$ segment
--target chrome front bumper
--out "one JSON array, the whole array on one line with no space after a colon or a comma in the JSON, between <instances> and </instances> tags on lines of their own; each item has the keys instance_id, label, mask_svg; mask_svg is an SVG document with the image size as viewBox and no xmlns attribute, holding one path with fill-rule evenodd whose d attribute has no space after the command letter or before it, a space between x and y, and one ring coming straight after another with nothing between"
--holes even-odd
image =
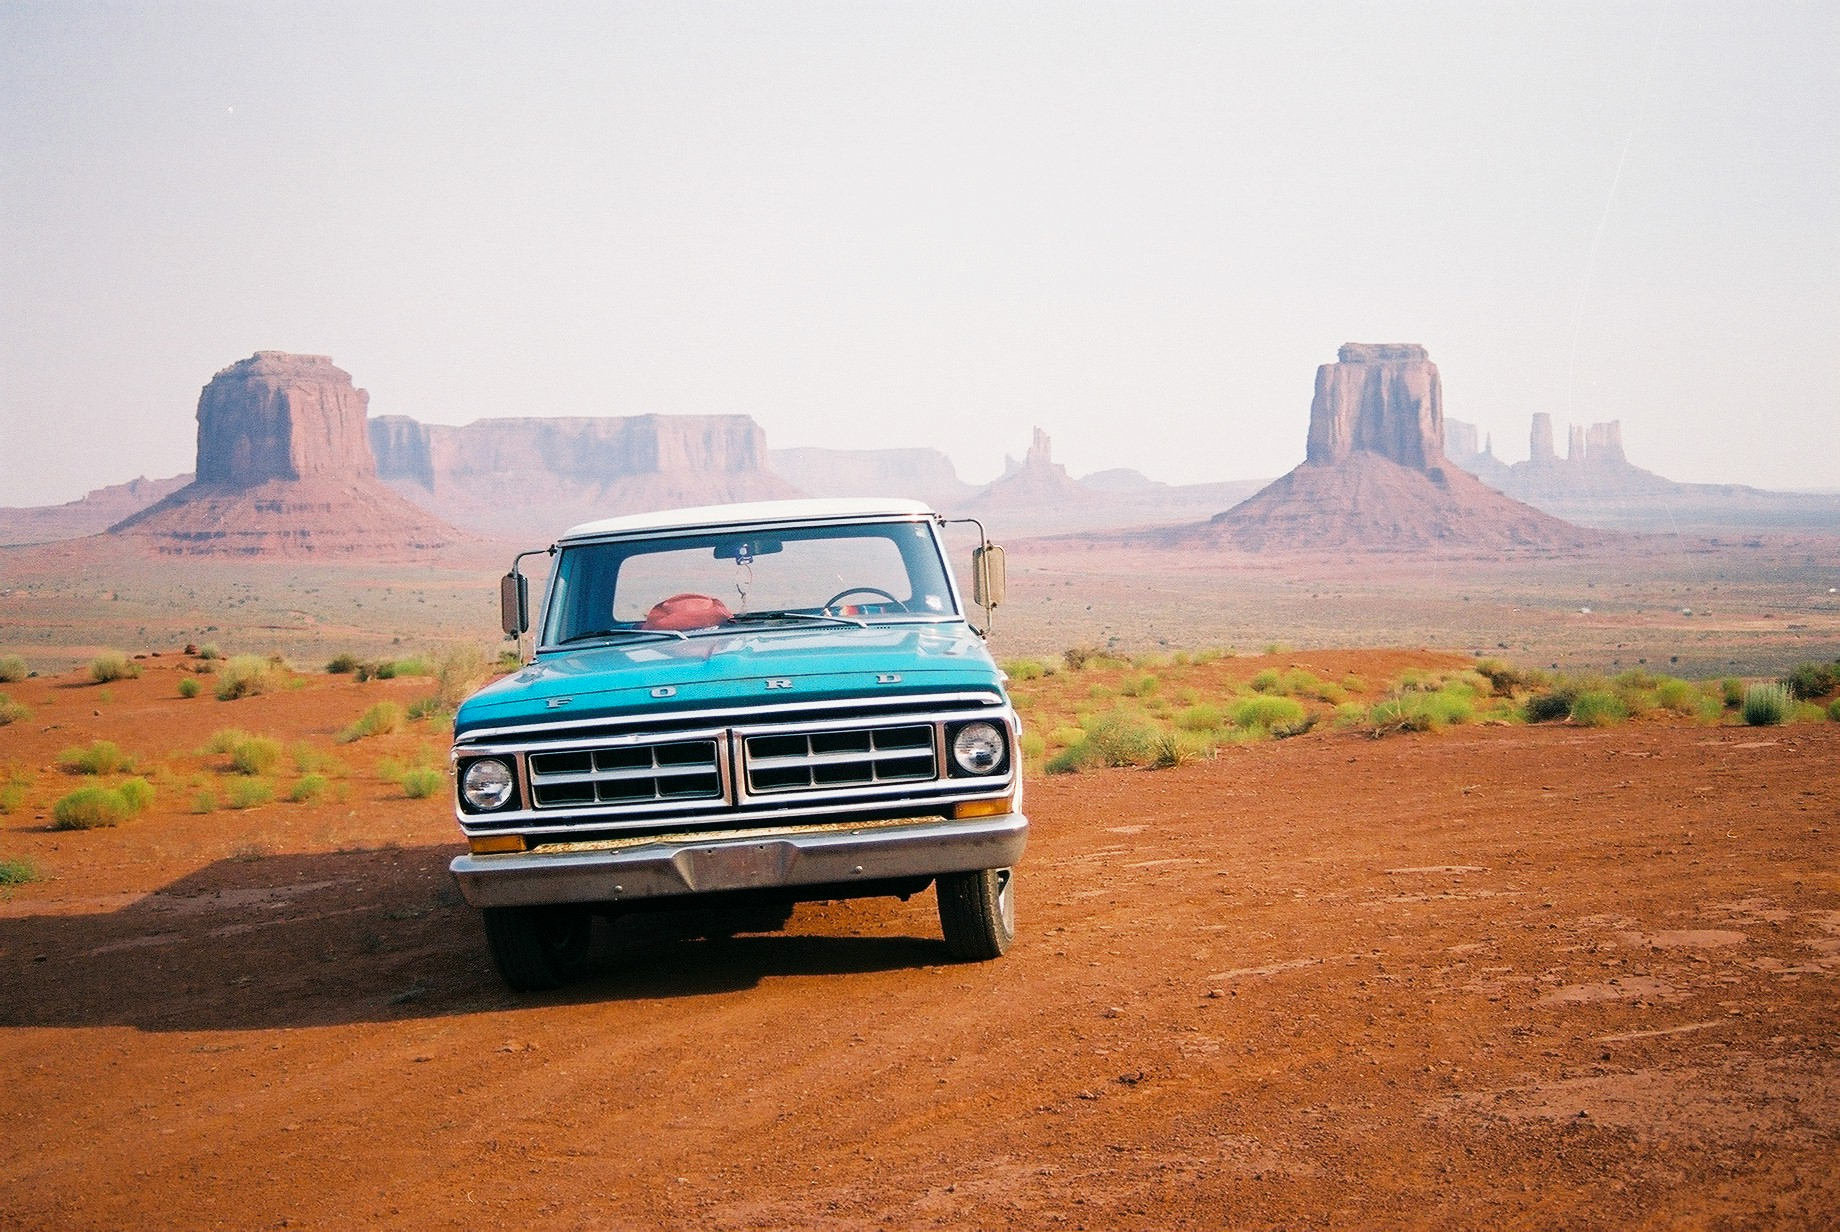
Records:
<instances>
[{"instance_id":1,"label":"chrome front bumper","mask_svg":"<svg viewBox=\"0 0 1840 1232\"><path fill-rule=\"evenodd\" d=\"M637 843L572 845L535 852L457 856L449 868L465 900L476 908L583 902L610 902L736 890L836 885L839 897L847 897L849 884L1013 866L1027 844L1027 816L1015 813L965 820L926 819L912 823L842 826L800 831L721 836L675 836Z\"/></svg>"}]
</instances>

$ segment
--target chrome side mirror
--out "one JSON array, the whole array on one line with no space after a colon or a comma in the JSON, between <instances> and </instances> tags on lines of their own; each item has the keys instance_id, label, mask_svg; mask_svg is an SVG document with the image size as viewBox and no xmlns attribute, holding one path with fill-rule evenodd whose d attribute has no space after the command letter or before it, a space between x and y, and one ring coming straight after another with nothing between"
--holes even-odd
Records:
<instances>
[{"instance_id":1,"label":"chrome side mirror","mask_svg":"<svg viewBox=\"0 0 1840 1232\"><path fill-rule=\"evenodd\" d=\"M998 545L986 543L973 551L973 599L977 605L986 609L994 609L1002 604L1006 597L1006 562L1004 549Z\"/></svg>"},{"instance_id":2,"label":"chrome side mirror","mask_svg":"<svg viewBox=\"0 0 1840 1232\"><path fill-rule=\"evenodd\" d=\"M501 627L508 638L520 637L529 628L528 605L528 579L515 568L500 579Z\"/></svg>"}]
</instances>

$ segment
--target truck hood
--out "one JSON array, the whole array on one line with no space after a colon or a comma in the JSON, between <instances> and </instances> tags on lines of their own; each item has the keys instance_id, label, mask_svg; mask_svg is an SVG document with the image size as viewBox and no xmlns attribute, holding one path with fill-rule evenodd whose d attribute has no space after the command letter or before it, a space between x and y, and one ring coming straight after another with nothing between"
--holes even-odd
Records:
<instances>
[{"instance_id":1,"label":"truck hood","mask_svg":"<svg viewBox=\"0 0 1840 1232\"><path fill-rule=\"evenodd\" d=\"M475 694L462 705L455 718L456 738L478 730L707 709L977 690L1001 696L1001 676L980 639L963 621L943 624L848 626L774 626L694 635L688 638L621 641L545 656Z\"/></svg>"}]
</instances>

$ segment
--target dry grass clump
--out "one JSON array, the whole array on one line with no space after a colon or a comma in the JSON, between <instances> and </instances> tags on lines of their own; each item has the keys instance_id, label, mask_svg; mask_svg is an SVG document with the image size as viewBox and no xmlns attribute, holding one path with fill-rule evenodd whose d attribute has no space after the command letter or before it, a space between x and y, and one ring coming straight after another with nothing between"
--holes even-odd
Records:
<instances>
[{"instance_id":1,"label":"dry grass clump","mask_svg":"<svg viewBox=\"0 0 1840 1232\"><path fill-rule=\"evenodd\" d=\"M59 766L67 773L96 776L127 772L133 769L134 757L125 753L113 742L98 739L85 746L67 748L59 756Z\"/></svg>"},{"instance_id":2,"label":"dry grass clump","mask_svg":"<svg viewBox=\"0 0 1840 1232\"><path fill-rule=\"evenodd\" d=\"M30 715L31 711L29 707L22 703L14 702L6 694L0 694L0 726L6 726L24 719Z\"/></svg>"},{"instance_id":3,"label":"dry grass clump","mask_svg":"<svg viewBox=\"0 0 1840 1232\"><path fill-rule=\"evenodd\" d=\"M0 683L16 683L26 680L30 674L24 659L16 655L0 656Z\"/></svg>"},{"instance_id":4,"label":"dry grass clump","mask_svg":"<svg viewBox=\"0 0 1840 1232\"><path fill-rule=\"evenodd\" d=\"M356 722L339 732L336 738L340 743L351 743L367 737L391 733L400 730L404 721L404 709L395 702L383 701L370 706Z\"/></svg>"},{"instance_id":5,"label":"dry grass clump","mask_svg":"<svg viewBox=\"0 0 1840 1232\"><path fill-rule=\"evenodd\" d=\"M35 864L29 859L22 857L0 858L0 887L10 887L29 884L39 879L40 874Z\"/></svg>"},{"instance_id":6,"label":"dry grass clump","mask_svg":"<svg viewBox=\"0 0 1840 1232\"><path fill-rule=\"evenodd\" d=\"M114 787L93 786L81 788L59 799L53 806L53 828L57 830L80 830L113 826L142 812L152 800L154 788L143 779L133 777Z\"/></svg>"},{"instance_id":7,"label":"dry grass clump","mask_svg":"<svg viewBox=\"0 0 1840 1232\"><path fill-rule=\"evenodd\" d=\"M287 675L285 666L278 657L266 658L245 654L232 656L219 673L215 696L219 701L229 701L270 692L285 685Z\"/></svg>"},{"instance_id":8,"label":"dry grass clump","mask_svg":"<svg viewBox=\"0 0 1840 1232\"><path fill-rule=\"evenodd\" d=\"M107 650L93 658L89 665L89 672L92 682L99 684L140 677L141 669L128 655L118 650Z\"/></svg>"}]
</instances>

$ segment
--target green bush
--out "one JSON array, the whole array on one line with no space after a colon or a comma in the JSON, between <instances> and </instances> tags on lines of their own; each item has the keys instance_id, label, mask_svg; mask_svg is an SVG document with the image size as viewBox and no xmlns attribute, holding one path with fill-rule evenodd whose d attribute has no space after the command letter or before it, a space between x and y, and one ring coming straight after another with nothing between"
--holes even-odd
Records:
<instances>
[{"instance_id":1,"label":"green bush","mask_svg":"<svg viewBox=\"0 0 1840 1232\"><path fill-rule=\"evenodd\" d=\"M1053 729L1049 734L1048 739L1049 743L1065 747L1076 745L1084 741L1086 734L1085 730L1078 726L1061 726Z\"/></svg>"},{"instance_id":2,"label":"green bush","mask_svg":"<svg viewBox=\"0 0 1840 1232\"><path fill-rule=\"evenodd\" d=\"M16 858L0 858L0 887L8 887L28 884L37 880L40 874L33 862L23 857Z\"/></svg>"},{"instance_id":3,"label":"green bush","mask_svg":"<svg viewBox=\"0 0 1840 1232\"><path fill-rule=\"evenodd\" d=\"M1012 682L1024 682L1042 678L1049 674L1049 666L1036 659L1024 658L1003 664L1002 669Z\"/></svg>"},{"instance_id":4,"label":"green bush","mask_svg":"<svg viewBox=\"0 0 1840 1232\"><path fill-rule=\"evenodd\" d=\"M1195 733L1218 731L1227 721L1226 716L1219 707L1204 702L1185 708L1176 715L1175 724L1180 730Z\"/></svg>"},{"instance_id":5,"label":"green bush","mask_svg":"<svg viewBox=\"0 0 1840 1232\"><path fill-rule=\"evenodd\" d=\"M92 681L99 684L140 677L141 668L122 651L108 649L91 660L89 670Z\"/></svg>"},{"instance_id":6,"label":"green bush","mask_svg":"<svg viewBox=\"0 0 1840 1232\"><path fill-rule=\"evenodd\" d=\"M324 776L342 775L346 772L344 766L328 752L319 749L303 740L290 745L289 754L297 770L303 774L318 774Z\"/></svg>"},{"instance_id":7,"label":"green bush","mask_svg":"<svg viewBox=\"0 0 1840 1232\"><path fill-rule=\"evenodd\" d=\"M1754 726L1783 724L1790 715L1792 697L1788 686L1779 683L1754 684L1745 690L1740 707L1741 717L1746 724Z\"/></svg>"},{"instance_id":8,"label":"green bush","mask_svg":"<svg viewBox=\"0 0 1840 1232\"><path fill-rule=\"evenodd\" d=\"M249 734L238 728L222 728L212 733L200 752L207 755L228 753L238 745L252 738Z\"/></svg>"},{"instance_id":9,"label":"green bush","mask_svg":"<svg viewBox=\"0 0 1840 1232\"><path fill-rule=\"evenodd\" d=\"M1736 708L1742 705L1745 687L1740 679L1733 677L1723 678L1720 684L1721 694L1724 705L1728 708Z\"/></svg>"},{"instance_id":10,"label":"green bush","mask_svg":"<svg viewBox=\"0 0 1840 1232\"><path fill-rule=\"evenodd\" d=\"M219 674L215 697L222 702L265 693L279 686L282 676L282 669L275 661L254 655L236 655L231 658Z\"/></svg>"},{"instance_id":11,"label":"green bush","mask_svg":"<svg viewBox=\"0 0 1840 1232\"><path fill-rule=\"evenodd\" d=\"M22 657L14 655L0 656L0 683L16 683L27 679L30 674L25 661Z\"/></svg>"},{"instance_id":12,"label":"green bush","mask_svg":"<svg viewBox=\"0 0 1840 1232\"><path fill-rule=\"evenodd\" d=\"M1264 731L1276 735L1294 734L1307 728L1308 715L1304 706L1294 699L1280 696L1261 695L1240 700L1232 705L1229 716L1234 725L1243 729Z\"/></svg>"},{"instance_id":13,"label":"green bush","mask_svg":"<svg viewBox=\"0 0 1840 1232\"><path fill-rule=\"evenodd\" d=\"M1539 674L1527 672L1516 668L1497 658L1480 659L1475 668L1476 672L1488 680L1493 693L1509 698L1519 691L1533 687L1539 683Z\"/></svg>"},{"instance_id":14,"label":"green bush","mask_svg":"<svg viewBox=\"0 0 1840 1232\"><path fill-rule=\"evenodd\" d=\"M69 773L88 775L107 775L132 770L134 757L125 753L113 742L95 739L89 746L68 748L61 753L59 759L60 768Z\"/></svg>"},{"instance_id":15,"label":"green bush","mask_svg":"<svg viewBox=\"0 0 1840 1232\"><path fill-rule=\"evenodd\" d=\"M18 809L23 804L32 784L31 776L17 773L9 773L5 779L0 781L0 815L9 815Z\"/></svg>"},{"instance_id":16,"label":"green bush","mask_svg":"<svg viewBox=\"0 0 1840 1232\"><path fill-rule=\"evenodd\" d=\"M1153 765L1157 768L1170 768L1214 755L1215 748L1214 742L1204 736L1189 732L1164 732L1155 737Z\"/></svg>"},{"instance_id":17,"label":"green bush","mask_svg":"<svg viewBox=\"0 0 1840 1232\"><path fill-rule=\"evenodd\" d=\"M443 788L445 777L440 771L432 769L413 769L404 773L398 781L405 795L416 800L431 796Z\"/></svg>"},{"instance_id":18,"label":"green bush","mask_svg":"<svg viewBox=\"0 0 1840 1232\"><path fill-rule=\"evenodd\" d=\"M215 793L206 788L198 792L194 799L192 811L195 814L207 814L213 812L217 807L218 803Z\"/></svg>"},{"instance_id":19,"label":"green bush","mask_svg":"<svg viewBox=\"0 0 1840 1232\"><path fill-rule=\"evenodd\" d=\"M59 830L77 830L113 826L138 814L152 798L152 789L144 780L132 779L117 788L94 786L84 787L61 798L53 804L53 828Z\"/></svg>"},{"instance_id":20,"label":"green bush","mask_svg":"<svg viewBox=\"0 0 1840 1232\"><path fill-rule=\"evenodd\" d=\"M1282 675L1274 669L1263 669L1254 675L1249 683L1251 689L1259 693L1266 693L1278 690L1282 682Z\"/></svg>"},{"instance_id":21,"label":"green bush","mask_svg":"<svg viewBox=\"0 0 1840 1232\"><path fill-rule=\"evenodd\" d=\"M1568 689L1554 689L1531 695L1522 706L1525 721L1532 723L1560 720L1569 717L1577 695Z\"/></svg>"},{"instance_id":22,"label":"green bush","mask_svg":"<svg viewBox=\"0 0 1840 1232\"><path fill-rule=\"evenodd\" d=\"M274 799L274 789L272 784L262 778L238 778L230 781L226 790L226 804L233 809L245 809L269 803Z\"/></svg>"},{"instance_id":23,"label":"green bush","mask_svg":"<svg viewBox=\"0 0 1840 1232\"><path fill-rule=\"evenodd\" d=\"M1578 694L1572 702L1569 718L1575 723L1585 726L1611 726L1622 722L1630 717L1629 708L1623 699L1613 692L1605 690L1586 690Z\"/></svg>"},{"instance_id":24,"label":"green bush","mask_svg":"<svg viewBox=\"0 0 1840 1232\"><path fill-rule=\"evenodd\" d=\"M31 712L29 707L22 703L14 702L4 694L0 694L0 726L6 726L26 718Z\"/></svg>"},{"instance_id":25,"label":"green bush","mask_svg":"<svg viewBox=\"0 0 1840 1232\"><path fill-rule=\"evenodd\" d=\"M1155 733L1148 723L1128 713L1114 712L1099 719L1087 728L1084 743L1087 749L1089 761L1106 766L1146 766L1153 762L1155 755Z\"/></svg>"},{"instance_id":26,"label":"green bush","mask_svg":"<svg viewBox=\"0 0 1840 1232\"><path fill-rule=\"evenodd\" d=\"M1827 718L1833 721L1840 722L1840 699L1836 699L1828 705L1826 712Z\"/></svg>"},{"instance_id":27,"label":"green bush","mask_svg":"<svg viewBox=\"0 0 1840 1232\"><path fill-rule=\"evenodd\" d=\"M318 800L327 790L327 779L322 775L310 772L297 780L289 794L289 801L296 803L308 803Z\"/></svg>"},{"instance_id":28,"label":"green bush","mask_svg":"<svg viewBox=\"0 0 1840 1232\"><path fill-rule=\"evenodd\" d=\"M1087 760L1086 746L1081 742L1064 749L1046 762L1044 766L1044 772L1051 775L1077 772L1085 767Z\"/></svg>"},{"instance_id":29,"label":"green bush","mask_svg":"<svg viewBox=\"0 0 1840 1232\"><path fill-rule=\"evenodd\" d=\"M384 701L369 707L357 721L340 732L336 738L341 743L350 743L362 738L394 732L400 729L404 720L403 708L394 702Z\"/></svg>"},{"instance_id":30,"label":"green bush","mask_svg":"<svg viewBox=\"0 0 1840 1232\"><path fill-rule=\"evenodd\" d=\"M1796 700L1811 701L1824 697L1840 683L1840 661L1833 663L1804 662L1795 667L1780 681Z\"/></svg>"},{"instance_id":31,"label":"green bush","mask_svg":"<svg viewBox=\"0 0 1840 1232\"><path fill-rule=\"evenodd\" d=\"M1159 679L1155 674L1146 673L1142 675L1127 678L1120 684L1120 691L1123 695L1142 699L1154 696L1159 686Z\"/></svg>"},{"instance_id":32,"label":"green bush","mask_svg":"<svg viewBox=\"0 0 1840 1232\"><path fill-rule=\"evenodd\" d=\"M326 664L325 671L329 674L351 674L357 671L360 663L357 657L349 652L345 652L337 655Z\"/></svg>"},{"instance_id":33,"label":"green bush","mask_svg":"<svg viewBox=\"0 0 1840 1232\"><path fill-rule=\"evenodd\" d=\"M207 643L197 652L200 659L209 661L223 658L222 652L215 643Z\"/></svg>"},{"instance_id":34,"label":"green bush","mask_svg":"<svg viewBox=\"0 0 1840 1232\"><path fill-rule=\"evenodd\" d=\"M1020 744L1021 752L1026 763L1037 763L1044 757L1046 750L1046 742L1040 735L1032 731L1022 733Z\"/></svg>"},{"instance_id":35,"label":"green bush","mask_svg":"<svg viewBox=\"0 0 1840 1232\"><path fill-rule=\"evenodd\" d=\"M247 776L267 774L279 763L282 755L280 742L272 738L259 736L247 736L228 750L231 766L237 773Z\"/></svg>"},{"instance_id":36,"label":"green bush","mask_svg":"<svg viewBox=\"0 0 1840 1232\"><path fill-rule=\"evenodd\" d=\"M443 725L451 722L454 712L452 708L445 706L439 697L427 697L410 703L405 716L412 721L428 720Z\"/></svg>"},{"instance_id":37,"label":"green bush","mask_svg":"<svg viewBox=\"0 0 1840 1232\"><path fill-rule=\"evenodd\" d=\"M1469 697L1458 691L1440 690L1435 692L1403 691L1398 695L1375 704L1370 710L1368 719L1376 733L1391 731L1435 731L1449 725L1469 722L1473 716L1473 705Z\"/></svg>"},{"instance_id":38,"label":"green bush","mask_svg":"<svg viewBox=\"0 0 1840 1232\"><path fill-rule=\"evenodd\" d=\"M1654 692L1655 704L1661 708L1677 714L1690 715L1697 714L1704 695L1701 690L1686 681L1670 678L1660 682Z\"/></svg>"},{"instance_id":39,"label":"green bush","mask_svg":"<svg viewBox=\"0 0 1840 1232\"><path fill-rule=\"evenodd\" d=\"M196 697L200 691L200 685L195 676L185 676L179 682L177 688L179 696L184 699L191 699Z\"/></svg>"}]
</instances>

